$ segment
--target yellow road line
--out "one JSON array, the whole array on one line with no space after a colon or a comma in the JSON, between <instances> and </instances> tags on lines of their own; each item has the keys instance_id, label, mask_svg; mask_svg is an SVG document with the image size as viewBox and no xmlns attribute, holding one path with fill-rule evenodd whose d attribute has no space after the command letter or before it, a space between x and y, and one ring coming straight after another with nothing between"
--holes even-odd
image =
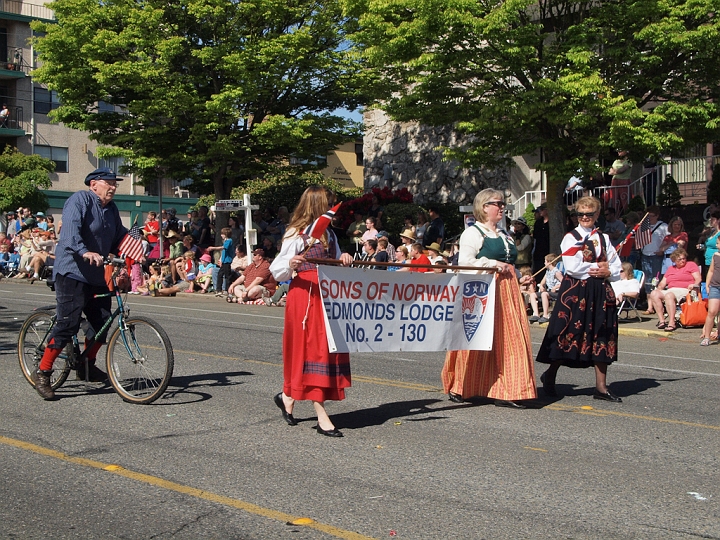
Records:
<instances>
[{"instance_id":1,"label":"yellow road line","mask_svg":"<svg viewBox=\"0 0 720 540\"><path fill-rule=\"evenodd\" d=\"M352 540L372 540L372 538L309 519L262 507L254 504L209 492L153 476L126 469L118 465L105 463L85 458L75 457L27 442L0 436L0 443L10 446L86 467L98 469L113 474L161 488L237 509L266 518L311 528L337 538Z\"/></svg>"},{"instance_id":2,"label":"yellow road line","mask_svg":"<svg viewBox=\"0 0 720 540\"><path fill-rule=\"evenodd\" d=\"M627 413L602 409L595 409L596 416L615 416L650 421L663 423L674 424L720 431L720 426L704 424L672 419ZM544 406L545 409L558 411L571 412L583 414L588 414L589 410L576 406L568 406L556 404Z\"/></svg>"}]
</instances>

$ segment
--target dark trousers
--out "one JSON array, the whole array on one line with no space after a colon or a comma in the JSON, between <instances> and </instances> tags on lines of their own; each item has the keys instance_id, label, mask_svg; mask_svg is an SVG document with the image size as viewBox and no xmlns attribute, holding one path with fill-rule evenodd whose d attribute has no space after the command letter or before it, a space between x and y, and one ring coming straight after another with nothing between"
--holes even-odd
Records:
<instances>
[{"instance_id":1,"label":"dark trousers","mask_svg":"<svg viewBox=\"0 0 720 540\"><path fill-rule=\"evenodd\" d=\"M227 291L228 288L231 282L231 263L222 263L219 270L218 275L217 282L215 286L216 291Z\"/></svg>"},{"instance_id":2,"label":"dark trousers","mask_svg":"<svg viewBox=\"0 0 720 540\"><path fill-rule=\"evenodd\" d=\"M72 338L79 331L82 313L84 313L90 327L86 332L86 337L91 338L101 329L106 320L110 317L112 301L110 296L95 298L96 294L108 293L107 286L93 286L63 275L55 275L55 284L57 308L57 321L50 335L50 340L54 340L49 347L62 349ZM99 336L98 342L104 343L106 335Z\"/></svg>"}]
</instances>

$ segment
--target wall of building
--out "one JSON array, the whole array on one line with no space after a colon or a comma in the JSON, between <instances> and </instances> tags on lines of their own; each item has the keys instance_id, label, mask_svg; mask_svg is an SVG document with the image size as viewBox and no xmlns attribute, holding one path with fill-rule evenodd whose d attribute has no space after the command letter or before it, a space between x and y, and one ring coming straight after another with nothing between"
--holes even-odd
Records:
<instances>
[{"instance_id":1,"label":"wall of building","mask_svg":"<svg viewBox=\"0 0 720 540\"><path fill-rule=\"evenodd\" d=\"M363 164L357 164L358 156L356 152L356 144L362 145L362 141L344 143L327 156L327 167L321 171L325 177L334 179L347 188L360 187L364 187ZM359 158L362 160L362 153Z\"/></svg>"},{"instance_id":2,"label":"wall of building","mask_svg":"<svg viewBox=\"0 0 720 540\"><path fill-rule=\"evenodd\" d=\"M369 110L364 113L365 132L364 141L365 189L388 186L392 189L407 188L415 197L416 203L425 204L430 202L470 204L477 192L489 187L503 190L510 195L511 168L492 169L484 168L470 169L462 167L456 161L445 161L437 146L457 146L457 137L447 128L426 126L415 123L400 123L391 121L386 114L379 110Z\"/></svg>"}]
</instances>

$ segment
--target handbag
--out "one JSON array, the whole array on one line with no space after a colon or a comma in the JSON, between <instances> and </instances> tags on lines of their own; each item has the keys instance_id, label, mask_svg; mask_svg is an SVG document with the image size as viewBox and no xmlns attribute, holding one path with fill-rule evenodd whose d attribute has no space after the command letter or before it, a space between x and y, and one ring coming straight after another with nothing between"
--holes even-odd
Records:
<instances>
[{"instance_id":1,"label":"handbag","mask_svg":"<svg viewBox=\"0 0 720 540\"><path fill-rule=\"evenodd\" d=\"M694 301L691 294L687 294L686 301L681 307L682 311L680 317L680 324L684 327L698 327L704 325L708 313L707 306L707 300L698 299Z\"/></svg>"}]
</instances>

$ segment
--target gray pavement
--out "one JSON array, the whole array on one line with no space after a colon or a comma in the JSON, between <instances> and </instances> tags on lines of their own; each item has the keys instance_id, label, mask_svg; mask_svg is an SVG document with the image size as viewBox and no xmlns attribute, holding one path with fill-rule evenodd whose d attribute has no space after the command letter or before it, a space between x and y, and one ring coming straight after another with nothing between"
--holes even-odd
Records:
<instances>
[{"instance_id":1,"label":"gray pavement","mask_svg":"<svg viewBox=\"0 0 720 540\"><path fill-rule=\"evenodd\" d=\"M175 349L176 368L169 391L152 406L124 404L109 387L68 381L56 402L43 402L19 374L14 341L18 327L31 308L52 303L53 295L44 285L0 281L0 538L177 538L308 539L349 538L468 539L531 539L720 538L719 412L717 347L699 347L699 329L657 332L653 319L621 323L620 360L609 369L610 388L624 399L621 404L592 400L593 378L590 370L561 370L558 379L559 399L540 395L535 408L522 411L494 407L485 400L452 404L439 387L443 353L352 354L353 385L345 401L328 403L328 411L346 437L332 441L310 429L316 423L310 403L297 404L298 427L286 426L271 398L282 387L282 308L231 305L212 297L185 294L174 298L129 297L132 312L153 317L167 330ZM537 349L545 329L531 324L532 345Z\"/></svg>"}]
</instances>

